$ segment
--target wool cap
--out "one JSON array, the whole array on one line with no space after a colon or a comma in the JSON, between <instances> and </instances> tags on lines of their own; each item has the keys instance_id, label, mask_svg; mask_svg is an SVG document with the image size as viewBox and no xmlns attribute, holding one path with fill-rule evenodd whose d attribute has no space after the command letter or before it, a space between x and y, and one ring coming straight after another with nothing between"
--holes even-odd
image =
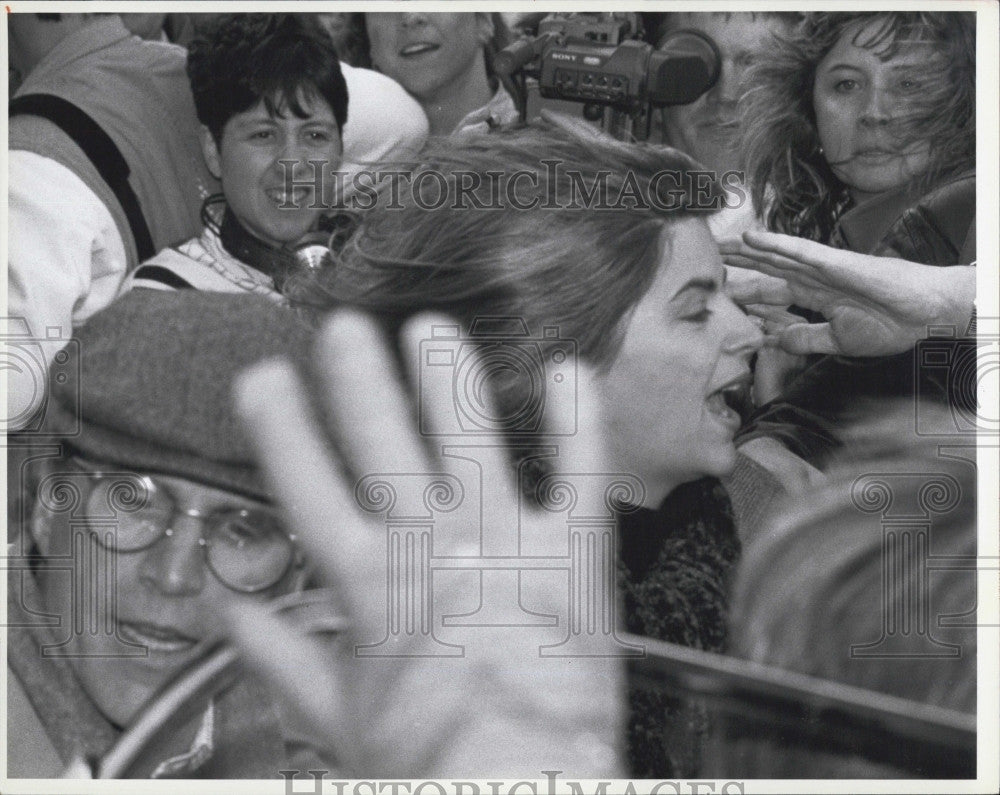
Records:
<instances>
[{"instance_id":1,"label":"wool cap","mask_svg":"<svg viewBox=\"0 0 1000 795\"><path fill-rule=\"evenodd\" d=\"M64 351L70 359L50 379L50 394L41 431L47 436L61 439L69 449L90 460L180 477L261 500L272 499L258 469L248 434L234 411L232 390L235 376L252 364L275 356L289 359L304 373L314 337L313 326L288 307L254 296L190 291L134 290L77 328L74 340Z\"/></svg>"}]
</instances>

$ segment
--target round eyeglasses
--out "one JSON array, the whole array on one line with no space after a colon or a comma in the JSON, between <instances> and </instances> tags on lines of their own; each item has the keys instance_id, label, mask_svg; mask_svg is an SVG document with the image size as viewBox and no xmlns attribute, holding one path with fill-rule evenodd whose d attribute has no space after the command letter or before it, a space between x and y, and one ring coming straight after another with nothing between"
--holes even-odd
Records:
<instances>
[{"instance_id":1,"label":"round eyeglasses","mask_svg":"<svg viewBox=\"0 0 1000 795\"><path fill-rule=\"evenodd\" d=\"M89 487L83 511L88 521L88 531L101 546L117 553L131 553L146 550L174 534L173 525L178 515L202 520L199 541L207 568L226 588L243 593L256 593L272 587L284 578L295 561L295 537L285 532L276 512L270 508L219 507L208 511L181 508L168 487L149 475L96 469L75 459L76 466L88 476Z\"/></svg>"}]
</instances>

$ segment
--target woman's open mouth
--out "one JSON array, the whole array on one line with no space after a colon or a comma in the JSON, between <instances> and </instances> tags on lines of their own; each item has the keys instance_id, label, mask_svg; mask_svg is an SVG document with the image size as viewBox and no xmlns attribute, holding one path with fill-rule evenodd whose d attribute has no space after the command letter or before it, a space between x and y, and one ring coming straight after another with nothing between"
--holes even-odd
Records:
<instances>
[{"instance_id":1,"label":"woman's open mouth","mask_svg":"<svg viewBox=\"0 0 1000 795\"><path fill-rule=\"evenodd\" d=\"M190 651L200 640L187 635L172 627L141 622L118 620L117 625L120 637L128 642L144 646L153 652L170 654Z\"/></svg>"},{"instance_id":2,"label":"woman's open mouth","mask_svg":"<svg viewBox=\"0 0 1000 795\"><path fill-rule=\"evenodd\" d=\"M706 404L710 413L717 417L725 424L737 430L752 410L751 388L752 380L749 375L745 375L731 381L709 395L706 399Z\"/></svg>"}]
</instances>

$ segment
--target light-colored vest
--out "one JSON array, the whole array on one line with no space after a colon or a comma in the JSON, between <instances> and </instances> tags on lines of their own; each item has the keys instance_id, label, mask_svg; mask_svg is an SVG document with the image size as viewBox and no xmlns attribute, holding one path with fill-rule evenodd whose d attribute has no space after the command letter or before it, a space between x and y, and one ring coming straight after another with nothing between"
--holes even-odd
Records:
<instances>
[{"instance_id":1,"label":"light-colored vest","mask_svg":"<svg viewBox=\"0 0 1000 795\"><path fill-rule=\"evenodd\" d=\"M205 197L219 188L204 164L199 141L199 128L185 68L185 50L174 45L143 40L129 34L116 15L99 18L62 41L29 75L16 94L52 93L75 104L93 119L114 141L131 169L130 184L137 195L156 251L196 236L201 229L200 210ZM125 243L130 269L137 264L136 248L125 215L110 189L78 146L53 123L37 117L20 115L10 120L9 149L31 151L60 162L79 176L110 210Z\"/></svg>"}]
</instances>

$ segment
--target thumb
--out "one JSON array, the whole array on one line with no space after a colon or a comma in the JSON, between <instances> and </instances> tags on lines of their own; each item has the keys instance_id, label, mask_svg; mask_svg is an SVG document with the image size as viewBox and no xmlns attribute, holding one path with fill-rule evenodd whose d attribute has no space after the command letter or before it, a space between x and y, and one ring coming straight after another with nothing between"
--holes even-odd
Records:
<instances>
[{"instance_id":1,"label":"thumb","mask_svg":"<svg viewBox=\"0 0 1000 795\"><path fill-rule=\"evenodd\" d=\"M780 347L789 353L800 354L840 354L841 350L834 337L829 323L812 324L808 323L797 323L786 328L779 332L778 337Z\"/></svg>"},{"instance_id":2,"label":"thumb","mask_svg":"<svg viewBox=\"0 0 1000 795\"><path fill-rule=\"evenodd\" d=\"M306 732L328 740L337 733L338 721L335 716L342 714L348 702L329 647L316 638L306 634L293 620L275 615L264 605L243 603L221 605L227 619L229 639L241 650L244 662L261 675L282 698L284 715L293 716L289 722L307 728Z\"/></svg>"}]
</instances>

